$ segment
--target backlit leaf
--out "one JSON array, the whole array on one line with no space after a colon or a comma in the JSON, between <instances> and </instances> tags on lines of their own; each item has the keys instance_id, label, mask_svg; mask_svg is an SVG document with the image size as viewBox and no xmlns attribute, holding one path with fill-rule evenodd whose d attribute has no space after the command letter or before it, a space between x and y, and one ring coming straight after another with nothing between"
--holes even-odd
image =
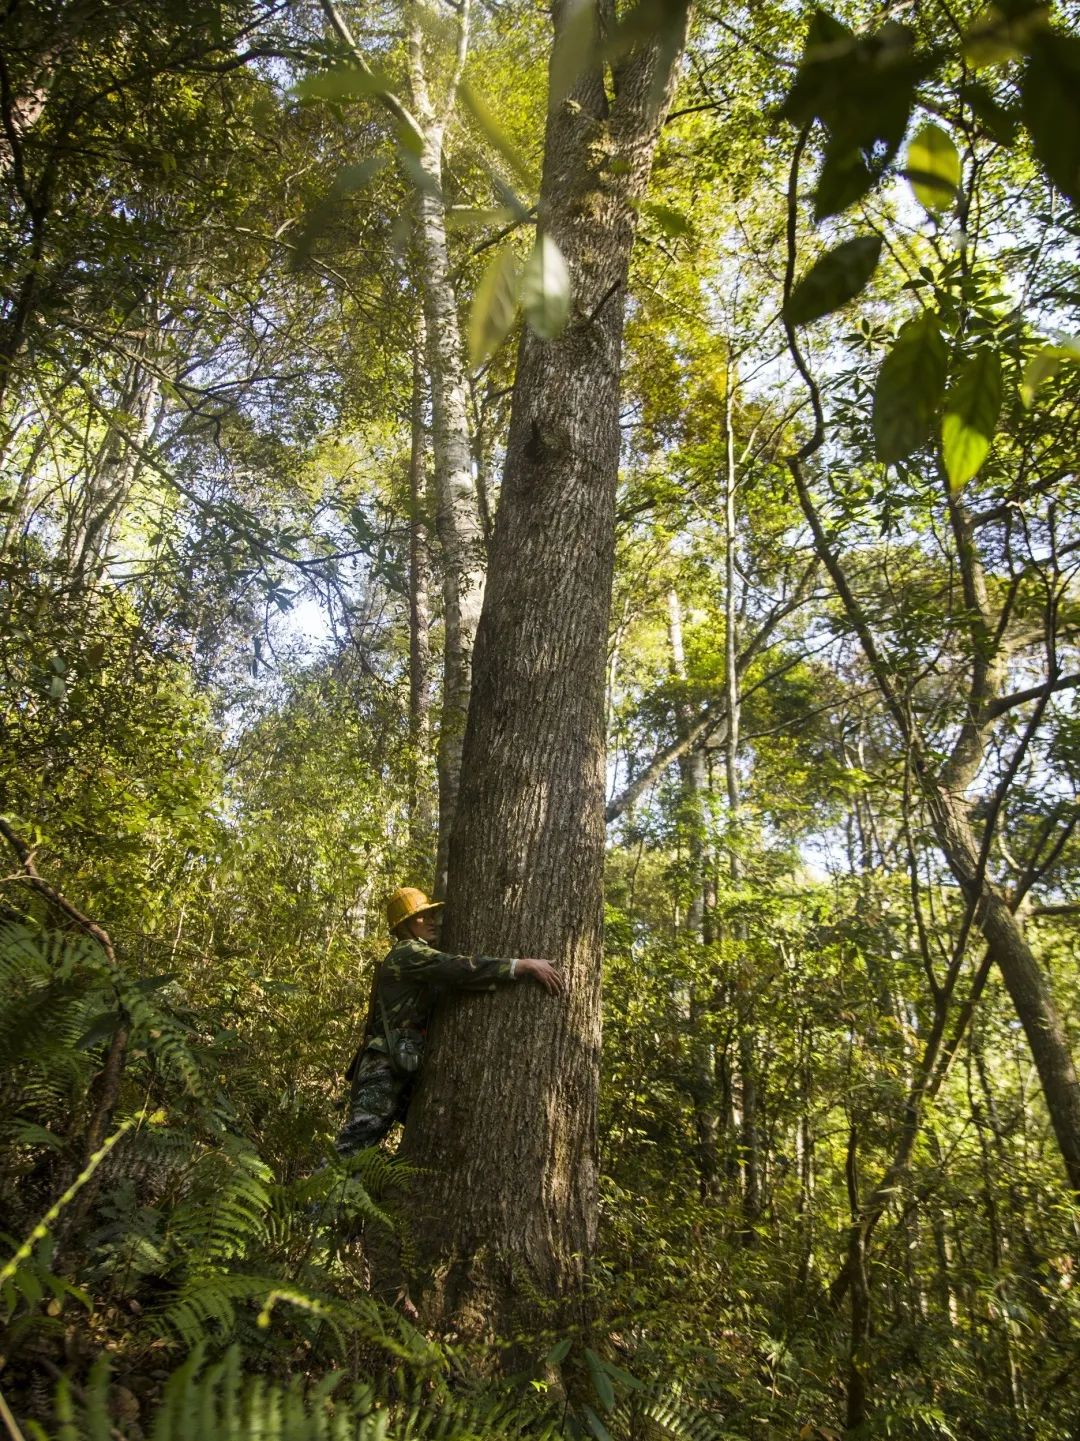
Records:
<instances>
[{"instance_id":1,"label":"backlit leaf","mask_svg":"<svg viewBox=\"0 0 1080 1441\"><path fill-rule=\"evenodd\" d=\"M1024 405L1030 407L1039 388L1054 377L1064 364L1080 364L1080 340L1068 340L1043 347L1030 358L1025 367L1020 393Z\"/></svg>"},{"instance_id":2,"label":"backlit leaf","mask_svg":"<svg viewBox=\"0 0 1080 1441\"><path fill-rule=\"evenodd\" d=\"M475 368L481 365L498 347L513 325L517 307L515 295L518 266L516 255L510 245L504 245L497 252L485 271L477 288L470 315L469 330L469 352L471 365Z\"/></svg>"},{"instance_id":3,"label":"backlit leaf","mask_svg":"<svg viewBox=\"0 0 1080 1441\"><path fill-rule=\"evenodd\" d=\"M662 232L672 239L692 235L692 225L686 216L681 212L661 203L648 202L641 204L641 211L655 221Z\"/></svg>"},{"instance_id":4,"label":"backlit leaf","mask_svg":"<svg viewBox=\"0 0 1080 1441\"><path fill-rule=\"evenodd\" d=\"M554 339L562 332L569 318L571 297L571 282L568 268L559 248L551 237L543 233L539 234L522 271L518 293L519 300L533 331L543 339Z\"/></svg>"},{"instance_id":5,"label":"backlit leaf","mask_svg":"<svg viewBox=\"0 0 1080 1441\"><path fill-rule=\"evenodd\" d=\"M928 312L903 325L881 368L875 390L873 406L873 426L878 457L888 465L904 459L928 439L944 392L947 364L947 350L935 315Z\"/></svg>"},{"instance_id":6,"label":"backlit leaf","mask_svg":"<svg viewBox=\"0 0 1080 1441\"><path fill-rule=\"evenodd\" d=\"M301 79L294 88L294 94L302 101L320 100L347 101L385 93L392 88L388 77L379 72L365 72L355 68L338 68L332 70L316 72Z\"/></svg>"},{"instance_id":7,"label":"backlit leaf","mask_svg":"<svg viewBox=\"0 0 1080 1441\"><path fill-rule=\"evenodd\" d=\"M498 123L486 102L472 88L467 81L463 81L458 91L459 99L494 149L503 157L528 188L534 192L537 188L537 180L532 170L504 130Z\"/></svg>"},{"instance_id":8,"label":"backlit leaf","mask_svg":"<svg viewBox=\"0 0 1080 1441\"><path fill-rule=\"evenodd\" d=\"M922 127L909 144L905 173L918 200L930 213L940 212L953 204L961 182L961 163L959 153L947 132L932 122Z\"/></svg>"},{"instance_id":9,"label":"backlit leaf","mask_svg":"<svg viewBox=\"0 0 1080 1441\"><path fill-rule=\"evenodd\" d=\"M973 478L985 460L1000 413L1002 394L1001 364L997 351L988 346L977 350L962 366L946 397L942 434L944 462L951 489L958 490Z\"/></svg>"},{"instance_id":10,"label":"backlit leaf","mask_svg":"<svg viewBox=\"0 0 1080 1441\"><path fill-rule=\"evenodd\" d=\"M878 236L862 236L845 242L823 255L797 283L783 309L784 318L792 325L805 325L835 310L852 299L863 290L878 265L882 241Z\"/></svg>"},{"instance_id":11,"label":"backlit leaf","mask_svg":"<svg viewBox=\"0 0 1080 1441\"><path fill-rule=\"evenodd\" d=\"M445 220L447 228L453 230L470 230L494 224L505 224L518 217L509 207L471 207L453 206L446 211Z\"/></svg>"}]
</instances>

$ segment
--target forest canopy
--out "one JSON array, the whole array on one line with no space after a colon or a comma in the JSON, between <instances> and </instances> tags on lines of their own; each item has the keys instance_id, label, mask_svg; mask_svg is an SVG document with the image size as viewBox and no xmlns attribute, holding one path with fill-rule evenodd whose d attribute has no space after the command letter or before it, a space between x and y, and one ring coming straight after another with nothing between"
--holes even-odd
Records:
<instances>
[{"instance_id":1,"label":"forest canopy","mask_svg":"<svg viewBox=\"0 0 1080 1441\"><path fill-rule=\"evenodd\" d=\"M0 1421L13 1441L591 1437L595 1441L1073 1437L1080 1409L1080 709L1080 7L1020 1L796 7L767 0L394 0L5 0L0 60ZM403 885L443 900L441 991L389 1136L352 1154L340 1144L358 1046L397 1054L381 996L389 896ZM455 989L466 965L496 979Z\"/></svg>"}]
</instances>

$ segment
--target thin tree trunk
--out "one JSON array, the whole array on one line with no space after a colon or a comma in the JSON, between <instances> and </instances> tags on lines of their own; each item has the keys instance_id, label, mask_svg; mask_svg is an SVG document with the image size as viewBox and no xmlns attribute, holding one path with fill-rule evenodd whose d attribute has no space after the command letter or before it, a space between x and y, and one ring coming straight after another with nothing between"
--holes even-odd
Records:
<instances>
[{"instance_id":1,"label":"thin tree trunk","mask_svg":"<svg viewBox=\"0 0 1080 1441\"><path fill-rule=\"evenodd\" d=\"M596 1236L596 1098L599 1058L605 755L604 696L619 451L619 380L626 280L639 200L645 187L674 62L671 48L642 41L616 70L611 104L600 65L590 61L567 98L549 108L538 222L566 256L576 289L572 319L559 339L545 343L526 330L519 352L503 486L477 643L459 800L451 850L445 945L490 954L548 956L563 965L568 993L557 1000L527 981L490 997L457 999L440 1014L406 1133L405 1152L424 1167L411 1231L422 1272L416 1300L429 1323L461 1332L511 1336L553 1320L545 1301L574 1316L585 1311L585 1277ZM566 32L567 6L553 7L557 47Z\"/></svg>"},{"instance_id":2,"label":"thin tree trunk","mask_svg":"<svg viewBox=\"0 0 1080 1441\"><path fill-rule=\"evenodd\" d=\"M865 1235L860 1216L857 1165L857 1130L853 1123L850 1128L846 1164L847 1187L851 1220L847 1266L851 1279L851 1313L848 1362L845 1426L849 1434L864 1426L867 1416L867 1385L865 1367L865 1353L869 1330L870 1301L866 1261Z\"/></svg>"},{"instance_id":3,"label":"thin tree trunk","mask_svg":"<svg viewBox=\"0 0 1080 1441\"><path fill-rule=\"evenodd\" d=\"M439 829L434 893L444 895L448 851L458 794L463 738L471 680L472 653L483 599L485 571L485 538L473 476L468 413L469 388L448 248L446 220L447 201L443 181L443 141L455 104L469 46L471 9L470 0L456 4L457 28L456 52L441 97L434 96L424 56L425 18L423 0L407 0L407 57L411 112L393 92L381 86L334 0L320 0L330 24L415 152L417 172L417 211L422 295L430 378L437 531L441 547L444 614L444 683L437 757L439 784Z\"/></svg>"},{"instance_id":4,"label":"thin tree trunk","mask_svg":"<svg viewBox=\"0 0 1080 1441\"><path fill-rule=\"evenodd\" d=\"M115 433L106 440L100 462L92 474L87 476L84 492L80 499L78 519L69 542L70 568L73 597L91 589L108 565L118 523L143 465L141 452L154 432L160 396L160 380L144 365L135 361L121 398L121 410L135 422L129 436L134 445L127 444L125 436Z\"/></svg>"},{"instance_id":5,"label":"thin tree trunk","mask_svg":"<svg viewBox=\"0 0 1080 1441\"><path fill-rule=\"evenodd\" d=\"M739 814L741 801L738 762L742 703L738 657L738 634L736 504L737 472L734 442L734 392L737 379L734 364L730 359L726 370L724 406L725 460L723 490L725 567L725 692L727 723L724 739L724 761L729 833L728 868L731 881L738 887L744 872L739 851ZM743 1180L743 1243L752 1246L756 1237L755 1226L761 1214L762 1200L756 1043L751 1001L738 1014L738 1049L742 1096L740 1150ZM739 965L745 974L749 968L745 950L748 935L745 923L739 922L734 926L734 940L743 944ZM744 994L751 995L752 985L746 985Z\"/></svg>"},{"instance_id":6,"label":"thin tree trunk","mask_svg":"<svg viewBox=\"0 0 1080 1441\"><path fill-rule=\"evenodd\" d=\"M444 676L438 747L439 817L435 894L445 894L447 862L460 781L461 757L471 682L472 656L483 600L486 567L485 536L474 480L469 421L469 388L455 292L451 276L446 224L447 203L443 183L443 139L455 98L456 80L441 108L432 101L424 62L422 5L413 0L409 8L409 72L412 103L423 134L418 161L420 178L417 194L423 301L431 395L437 530L441 548L444 627ZM468 47L469 3L464 0L459 12L458 76Z\"/></svg>"},{"instance_id":7,"label":"thin tree trunk","mask_svg":"<svg viewBox=\"0 0 1080 1441\"><path fill-rule=\"evenodd\" d=\"M694 1120L699 1187L702 1202L716 1202L720 1191L720 1168L718 1148L721 1121L716 1108L715 1051L711 1035L711 1015L714 986L709 967L702 963L694 967L696 978L690 988L689 1013ZM690 857L691 888L684 930L692 943L704 943L707 850L705 841L707 824L708 768L704 750L699 747L686 750L679 759L683 793L683 805ZM674 585L668 591L668 624L671 672L676 681L685 683L687 678L682 626L682 609ZM687 732L693 719L684 698L676 703L676 732L682 738Z\"/></svg>"},{"instance_id":8,"label":"thin tree trunk","mask_svg":"<svg viewBox=\"0 0 1080 1441\"><path fill-rule=\"evenodd\" d=\"M410 851L415 865L428 849L432 820L424 778L430 731L430 612L429 601L430 567L425 509L425 470L426 440L424 424L423 366L424 326L421 318L418 322L414 357L409 476L409 727L412 762L408 815Z\"/></svg>"},{"instance_id":9,"label":"thin tree trunk","mask_svg":"<svg viewBox=\"0 0 1080 1441\"><path fill-rule=\"evenodd\" d=\"M949 494L948 505L956 543L972 649L970 700L950 762L937 769L895 686L889 666L823 524L807 482L805 463L825 442L825 425L819 389L807 366L792 326L785 322L789 350L810 394L815 423L812 435L787 461L819 558L826 567L860 643L883 700L910 753L912 767L926 803L934 833L1004 981L1030 1046L1071 1190L1080 1193L1080 1085L1067 1036L1044 975L1003 895L988 879L982 854L971 826L969 806L964 793L981 762L994 723L1002 657L993 642L998 628L989 622L987 589L974 552L973 530L959 500ZM801 156L809 132L804 130L793 156L788 191L786 298L792 291L797 257L798 179ZM1035 723L1056 679L1052 669L1035 711Z\"/></svg>"}]
</instances>

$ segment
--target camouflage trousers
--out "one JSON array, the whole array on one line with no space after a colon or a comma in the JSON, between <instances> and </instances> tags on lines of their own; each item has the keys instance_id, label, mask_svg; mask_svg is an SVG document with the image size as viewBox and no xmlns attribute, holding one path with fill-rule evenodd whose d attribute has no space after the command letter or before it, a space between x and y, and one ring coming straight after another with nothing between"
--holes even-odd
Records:
<instances>
[{"instance_id":1,"label":"camouflage trousers","mask_svg":"<svg viewBox=\"0 0 1080 1441\"><path fill-rule=\"evenodd\" d=\"M347 1156L379 1142L390 1130L396 1121L404 1121L416 1077L396 1072L387 1056L383 1052L364 1050L360 1056L352 1076L347 1120L336 1137L335 1148L339 1154Z\"/></svg>"}]
</instances>

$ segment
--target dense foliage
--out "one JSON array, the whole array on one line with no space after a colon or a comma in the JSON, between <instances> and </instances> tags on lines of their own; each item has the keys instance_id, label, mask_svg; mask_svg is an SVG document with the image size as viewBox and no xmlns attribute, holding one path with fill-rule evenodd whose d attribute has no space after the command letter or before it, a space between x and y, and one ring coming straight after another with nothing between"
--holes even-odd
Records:
<instances>
[{"instance_id":1,"label":"dense foliage","mask_svg":"<svg viewBox=\"0 0 1080 1441\"><path fill-rule=\"evenodd\" d=\"M344 1073L362 1027L390 889L435 878L441 661L460 562L439 484L444 353L423 338L433 271L419 219L437 188L466 360L459 355L480 555L497 517L517 332L557 335L573 305L573 275L535 220L546 104L571 90L579 59L551 46L543 15L523 4L105 3L11 0L0 68L0 803L0 1393L12 1437L317 1437L1066 1438L1080 1413L1076 1088L1080 890L1080 513L1076 483L1080 40L1073 5L843 7L805 17L774 4L695 7L634 248L623 369L617 562L607 666L609 784L599 1253L591 1264L588 1324L552 1324L537 1338L439 1336L377 1278L380 1250L409 1251L408 1168L387 1149L334 1156ZM574 25L582 56L602 45L613 74L635 35L672 43L672 6L645 3ZM435 183L416 94L419 46L431 89L449 95ZM524 1342L539 1364L506 1377L499 1349Z\"/></svg>"}]
</instances>

